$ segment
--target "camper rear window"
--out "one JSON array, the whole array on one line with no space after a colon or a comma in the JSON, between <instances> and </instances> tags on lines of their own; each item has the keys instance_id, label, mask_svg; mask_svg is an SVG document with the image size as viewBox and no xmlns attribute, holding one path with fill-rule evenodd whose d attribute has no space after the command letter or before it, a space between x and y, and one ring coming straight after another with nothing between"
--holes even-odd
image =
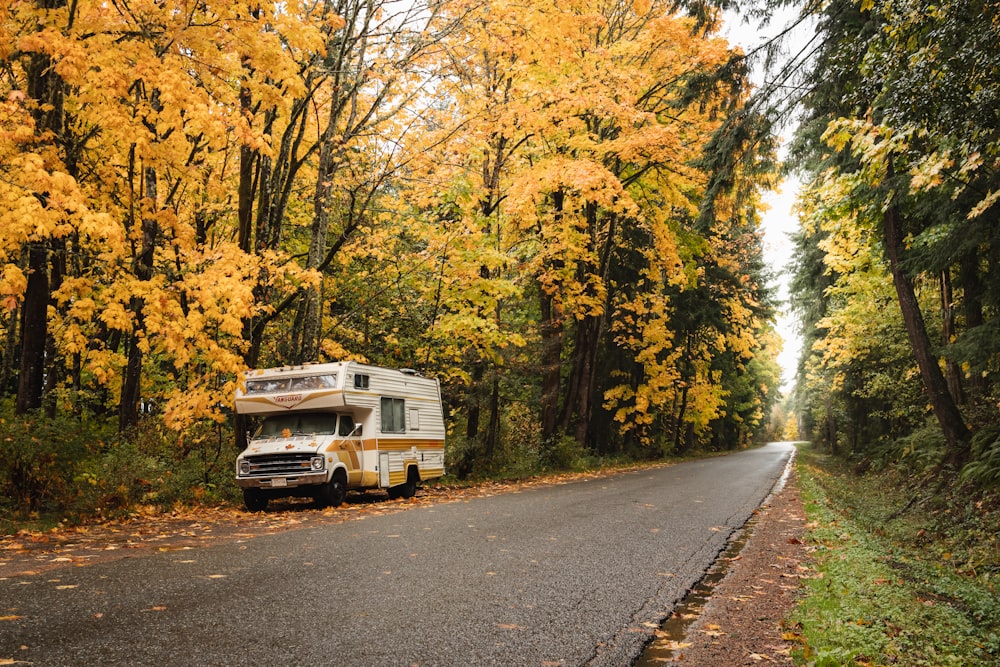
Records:
<instances>
[{"instance_id":1,"label":"camper rear window","mask_svg":"<svg viewBox=\"0 0 1000 667\"><path fill-rule=\"evenodd\" d=\"M282 393L296 391L336 388L337 384L337 375L335 374L316 375L285 378L275 378L246 380L246 394L273 393Z\"/></svg>"},{"instance_id":2,"label":"camper rear window","mask_svg":"<svg viewBox=\"0 0 1000 667\"><path fill-rule=\"evenodd\" d=\"M381 430L385 433L403 433L406 431L405 418L405 404L404 399L381 397Z\"/></svg>"}]
</instances>

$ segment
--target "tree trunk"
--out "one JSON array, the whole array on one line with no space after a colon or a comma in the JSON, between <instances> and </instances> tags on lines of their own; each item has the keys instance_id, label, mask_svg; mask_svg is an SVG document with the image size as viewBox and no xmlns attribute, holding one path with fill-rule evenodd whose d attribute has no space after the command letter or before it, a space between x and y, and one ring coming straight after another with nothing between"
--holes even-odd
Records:
<instances>
[{"instance_id":1,"label":"tree trunk","mask_svg":"<svg viewBox=\"0 0 1000 667\"><path fill-rule=\"evenodd\" d=\"M34 240L28 248L28 282L22 305L21 328L21 354L15 412L19 414L41 407L44 389L45 348L48 337L47 312L50 292L48 270L49 249L47 240ZM36 138L48 134L57 140L63 135L64 115L64 84L56 72L49 54L35 52L30 55L26 70L28 95L36 104L32 113L35 123ZM36 7L40 10L51 10L65 7L65 0L37 0ZM47 206L47 196L37 195L42 206Z\"/></svg>"},{"instance_id":2,"label":"tree trunk","mask_svg":"<svg viewBox=\"0 0 1000 667\"><path fill-rule=\"evenodd\" d=\"M587 316L577 323L570 375L562 417L562 430L566 433L573 432L577 443L587 447L591 423L593 416L597 358L601 330L603 325L603 316Z\"/></svg>"},{"instance_id":3,"label":"tree trunk","mask_svg":"<svg viewBox=\"0 0 1000 667\"><path fill-rule=\"evenodd\" d=\"M550 442L557 436L560 426L561 370L561 358L563 343L563 320L554 296L546 292L543 286L539 284L540 312L540 332L542 344L542 366L541 371L542 389L542 442ZM566 193L558 190L551 194L554 215L557 219L562 217Z\"/></svg>"},{"instance_id":4,"label":"tree trunk","mask_svg":"<svg viewBox=\"0 0 1000 667\"><path fill-rule=\"evenodd\" d=\"M540 288L540 300L541 370L541 404L542 442L550 442L557 433L559 418L560 378L562 339L562 325L558 318L553 297Z\"/></svg>"},{"instance_id":5,"label":"tree trunk","mask_svg":"<svg viewBox=\"0 0 1000 667\"><path fill-rule=\"evenodd\" d=\"M123 432L138 424L143 358L141 339L144 334L144 314L145 300L140 297L132 297L130 304L135 320L128 342L127 363L122 382L121 401L119 407L119 431ZM139 280L148 281L152 278L155 248L159 231L158 223L154 216L143 217L141 224L141 245L134 261L133 272ZM155 210L157 205L157 173L155 168L143 168L143 198L149 201L149 210Z\"/></svg>"},{"instance_id":6,"label":"tree trunk","mask_svg":"<svg viewBox=\"0 0 1000 667\"><path fill-rule=\"evenodd\" d=\"M467 412L466 437L467 441L471 444L479 437L479 425L481 409L481 389L484 376L484 363L482 359L477 359L474 363L466 404Z\"/></svg>"},{"instance_id":7,"label":"tree trunk","mask_svg":"<svg viewBox=\"0 0 1000 667\"><path fill-rule=\"evenodd\" d=\"M16 389L13 385L13 377L14 366L18 356L18 321L22 310L18 308L11 311L6 324L5 341L3 348L3 357L0 361L0 395L16 394Z\"/></svg>"},{"instance_id":8,"label":"tree trunk","mask_svg":"<svg viewBox=\"0 0 1000 667\"><path fill-rule=\"evenodd\" d=\"M978 253L971 251L961 257L959 278L962 290L963 312L965 316L965 327L967 331L975 329L984 324L985 320L983 308L983 284L980 274ZM988 388L986 380L983 375L980 364L973 364L969 376L969 389L974 401L978 397L986 395Z\"/></svg>"},{"instance_id":9,"label":"tree trunk","mask_svg":"<svg viewBox=\"0 0 1000 667\"><path fill-rule=\"evenodd\" d=\"M941 274L940 279L942 310L942 345L946 346L951 344L955 337L955 321L952 288L949 269L945 269ZM964 404L964 394L961 381L961 373L958 362L951 358L946 358L945 364L946 382L953 401L959 405Z\"/></svg>"},{"instance_id":10,"label":"tree trunk","mask_svg":"<svg viewBox=\"0 0 1000 667\"><path fill-rule=\"evenodd\" d=\"M246 144L242 144L240 148L239 175L237 192L238 198L237 218L238 222L238 245L243 252L249 254L253 249L253 214L254 178L259 152ZM248 125L252 124L253 108L253 99L249 86L243 83L239 91L240 112L246 121ZM254 73L250 56L243 56L241 64L248 79ZM259 18L260 7L253 7L250 11L251 17L255 20Z\"/></svg>"},{"instance_id":11,"label":"tree trunk","mask_svg":"<svg viewBox=\"0 0 1000 667\"><path fill-rule=\"evenodd\" d=\"M910 343L922 377L925 389L947 444L949 463L960 464L967 458L969 433L961 414L952 398L937 359L932 353L931 343L912 283L902 265L903 243L904 235L897 206L893 204L886 209L883 218L885 244L900 307ZM887 168L889 179L894 175L892 157Z\"/></svg>"},{"instance_id":12,"label":"tree trunk","mask_svg":"<svg viewBox=\"0 0 1000 667\"><path fill-rule=\"evenodd\" d=\"M680 399L680 404L675 418L674 441L674 453L681 454L685 452L686 442L682 441L682 429L685 425L684 419L687 407L689 382L685 382L681 390Z\"/></svg>"},{"instance_id":13,"label":"tree trunk","mask_svg":"<svg viewBox=\"0 0 1000 667\"><path fill-rule=\"evenodd\" d=\"M45 374L43 390L43 406L46 416L53 419L56 415L57 405L55 391L62 379L62 370L65 366L57 361L58 354L54 337L50 332L46 332L45 347L45 358L47 362L47 370ZM50 253L50 272L48 290L50 294L56 293L62 286L66 267L66 243L64 238L51 240L52 249ZM49 302L54 302L50 297Z\"/></svg>"},{"instance_id":14,"label":"tree trunk","mask_svg":"<svg viewBox=\"0 0 1000 667\"><path fill-rule=\"evenodd\" d=\"M332 122L328 127L321 144L313 206L313 217L306 265L306 269L316 270L320 268L327 251L327 239L329 223L333 206L333 181L337 171L336 158L332 136L335 128ZM318 361L322 326L322 286L308 287L302 295L303 305L303 315L300 348L297 352L299 363Z\"/></svg>"},{"instance_id":15,"label":"tree trunk","mask_svg":"<svg viewBox=\"0 0 1000 667\"><path fill-rule=\"evenodd\" d=\"M832 396L828 395L826 401L826 417L825 422L831 455L835 456L839 456L837 421L836 416L833 410L832 403Z\"/></svg>"},{"instance_id":16,"label":"tree trunk","mask_svg":"<svg viewBox=\"0 0 1000 667\"><path fill-rule=\"evenodd\" d=\"M43 395L45 356L45 345L47 338L47 312L49 296L48 259L48 248L46 243L37 242L30 245L28 252L28 272L27 285L21 309L21 352L17 396L15 406L15 414L22 414L41 407Z\"/></svg>"},{"instance_id":17,"label":"tree trunk","mask_svg":"<svg viewBox=\"0 0 1000 667\"><path fill-rule=\"evenodd\" d=\"M492 461L494 457L500 434L500 387L499 374L494 371L493 376L489 406L490 407L488 428L485 440L485 450L487 460Z\"/></svg>"}]
</instances>

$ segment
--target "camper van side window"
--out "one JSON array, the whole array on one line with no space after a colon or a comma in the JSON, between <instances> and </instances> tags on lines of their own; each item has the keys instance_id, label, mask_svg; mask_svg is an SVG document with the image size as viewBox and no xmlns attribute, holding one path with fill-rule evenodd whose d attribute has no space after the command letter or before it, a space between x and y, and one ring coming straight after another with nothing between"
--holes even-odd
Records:
<instances>
[{"instance_id":1,"label":"camper van side window","mask_svg":"<svg viewBox=\"0 0 1000 667\"><path fill-rule=\"evenodd\" d=\"M404 433L406 429L405 426L405 404L403 399L382 397L380 406L381 408L381 430L385 433Z\"/></svg>"},{"instance_id":2,"label":"camper van side window","mask_svg":"<svg viewBox=\"0 0 1000 667\"><path fill-rule=\"evenodd\" d=\"M354 374L354 387L360 389L369 389L370 376L366 374Z\"/></svg>"}]
</instances>

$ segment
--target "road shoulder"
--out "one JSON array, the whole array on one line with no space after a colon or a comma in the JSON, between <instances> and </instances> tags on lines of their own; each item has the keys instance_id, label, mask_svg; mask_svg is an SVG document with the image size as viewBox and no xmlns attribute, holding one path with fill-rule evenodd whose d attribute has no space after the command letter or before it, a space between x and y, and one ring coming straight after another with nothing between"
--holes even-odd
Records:
<instances>
[{"instance_id":1,"label":"road shoulder","mask_svg":"<svg viewBox=\"0 0 1000 667\"><path fill-rule=\"evenodd\" d=\"M660 663L704 666L727 665L794 664L790 656L795 632L782 624L796 602L801 579L808 576L807 554L803 541L805 517L794 471L782 490L772 496L756 513L742 537L747 540L744 548L725 564L726 574L718 583L697 618L681 624L684 637L660 637L673 647L672 660Z\"/></svg>"}]
</instances>

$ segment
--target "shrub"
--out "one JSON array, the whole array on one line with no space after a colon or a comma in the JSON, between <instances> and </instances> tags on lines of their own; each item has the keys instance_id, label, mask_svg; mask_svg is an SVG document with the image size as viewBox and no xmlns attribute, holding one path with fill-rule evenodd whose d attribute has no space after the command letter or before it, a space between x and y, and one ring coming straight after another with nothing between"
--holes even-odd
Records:
<instances>
[{"instance_id":1,"label":"shrub","mask_svg":"<svg viewBox=\"0 0 1000 667\"><path fill-rule=\"evenodd\" d=\"M98 423L67 417L48 418L39 412L15 416L8 404L0 412L0 429L3 433L0 443L0 501L14 513L30 514L60 509L73 502L77 495L75 480L80 472L81 466L100 445L106 431Z\"/></svg>"},{"instance_id":2,"label":"shrub","mask_svg":"<svg viewBox=\"0 0 1000 667\"><path fill-rule=\"evenodd\" d=\"M176 505L234 500L238 497L232 466L236 454L231 429L212 423L196 425L180 434L165 428L156 417L146 417L129 434L117 434L114 422L79 416L46 417L42 412L17 417L8 403L0 407L0 514L10 516L0 530L14 529L26 520L40 518L44 524L67 520L74 521L128 514L141 506L166 509Z\"/></svg>"}]
</instances>

